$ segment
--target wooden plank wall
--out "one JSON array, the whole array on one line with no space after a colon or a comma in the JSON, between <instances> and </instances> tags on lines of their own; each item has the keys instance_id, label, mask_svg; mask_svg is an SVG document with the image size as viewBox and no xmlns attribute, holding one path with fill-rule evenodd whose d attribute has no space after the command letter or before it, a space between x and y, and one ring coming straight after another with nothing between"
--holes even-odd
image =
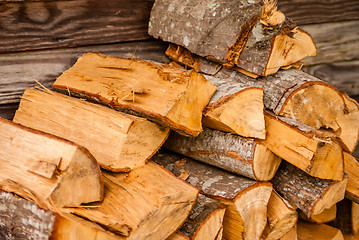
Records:
<instances>
[{"instance_id":1,"label":"wooden plank wall","mask_svg":"<svg viewBox=\"0 0 359 240\"><path fill-rule=\"evenodd\" d=\"M166 45L160 41L151 39L147 32L147 27L150 11L154 0L108 0L104 1L84 0L0 0L0 117L11 119L24 88L36 86L36 80L48 87L61 73L72 65L80 55L86 52L96 51L111 55L125 57L138 57L161 61L169 61L163 54ZM315 76L331 83L340 90L359 100L359 7L358 0L278 0L278 8L301 27L312 35L318 50L317 56L304 59L305 66L303 70Z\"/></svg>"}]
</instances>

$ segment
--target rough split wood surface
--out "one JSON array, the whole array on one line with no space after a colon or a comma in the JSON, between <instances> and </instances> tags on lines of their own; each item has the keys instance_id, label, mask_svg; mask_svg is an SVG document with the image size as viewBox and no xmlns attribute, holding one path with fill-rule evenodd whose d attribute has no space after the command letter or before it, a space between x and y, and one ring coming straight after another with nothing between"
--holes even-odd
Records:
<instances>
[{"instance_id":1,"label":"rough split wood surface","mask_svg":"<svg viewBox=\"0 0 359 240\"><path fill-rule=\"evenodd\" d=\"M182 134L196 136L201 132L202 128L201 120L203 108L207 105L216 88L202 76L194 71L188 71L167 65L161 65L141 60L134 60L118 58L99 54L89 53L79 58L75 65L65 72L57 79L53 85L54 88L65 92L69 91L72 95L85 97L102 103L118 110L149 118L163 125L168 126Z\"/></svg>"},{"instance_id":2,"label":"rough split wood surface","mask_svg":"<svg viewBox=\"0 0 359 240\"><path fill-rule=\"evenodd\" d=\"M42 207L46 208L70 206L80 206L80 204L98 201L102 201L104 189L99 167L94 157L86 149L67 140L2 119L0 119L0 188L12 192L36 202Z\"/></svg>"},{"instance_id":3,"label":"rough split wood surface","mask_svg":"<svg viewBox=\"0 0 359 240\"><path fill-rule=\"evenodd\" d=\"M149 158L157 151L167 138L169 133L169 129L158 125L143 118L125 114L103 106L50 91L27 89L23 95L19 108L16 112L13 121L46 132L71 140L87 148L94 156L102 168L117 172L127 172L135 167L144 165Z\"/></svg>"}]
</instances>

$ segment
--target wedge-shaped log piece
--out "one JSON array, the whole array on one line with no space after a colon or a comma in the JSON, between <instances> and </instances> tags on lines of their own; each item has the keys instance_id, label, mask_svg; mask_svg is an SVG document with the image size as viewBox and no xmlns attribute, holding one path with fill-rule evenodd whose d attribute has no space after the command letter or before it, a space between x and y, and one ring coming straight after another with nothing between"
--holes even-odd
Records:
<instances>
[{"instance_id":1,"label":"wedge-shaped log piece","mask_svg":"<svg viewBox=\"0 0 359 240\"><path fill-rule=\"evenodd\" d=\"M88 53L79 58L75 65L65 72L57 79L53 85L54 88L66 92L70 91L72 95L84 97L110 106L118 110L148 118L173 129L183 134L197 136L202 130L201 124L202 112L204 108L208 103L215 90L215 86L209 82L201 75L193 71L189 71L167 65L161 65L140 60L132 60L102 55L103 54Z\"/></svg>"},{"instance_id":2,"label":"wedge-shaped log piece","mask_svg":"<svg viewBox=\"0 0 359 240\"><path fill-rule=\"evenodd\" d=\"M207 57L228 67L238 67L255 74L265 76L276 72L280 67L289 65L300 60L306 56L311 56L316 54L315 44L309 34L296 27L291 21L285 21L285 15L277 10L274 1L264 1L264 5L259 1L240 1L236 0L205 2L198 0L182 3L172 0L156 0L151 12L149 27L149 34L157 38L183 46L192 52L203 57Z\"/></svg>"},{"instance_id":3,"label":"wedge-shaped log piece","mask_svg":"<svg viewBox=\"0 0 359 240\"><path fill-rule=\"evenodd\" d=\"M198 193L197 189L182 180L178 179L169 172L151 161L150 162L144 166L135 168L129 173L116 173L104 172L105 192L105 197L102 203L96 206L91 207L71 208L67 210L74 214L93 221L122 236L126 239L164 239L168 237L179 228L186 219L195 203Z\"/></svg>"},{"instance_id":4,"label":"wedge-shaped log piece","mask_svg":"<svg viewBox=\"0 0 359 240\"><path fill-rule=\"evenodd\" d=\"M201 194L199 194L198 198L186 221L178 231L193 240L207 240L211 239L215 240L222 228L223 224L223 219L225 212L225 205L218 202Z\"/></svg>"},{"instance_id":5,"label":"wedge-shaped log piece","mask_svg":"<svg viewBox=\"0 0 359 240\"><path fill-rule=\"evenodd\" d=\"M96 161L93 157L86 149L66 140L2 119L0 119L0 186L5 190L13 191L17 194L38 202L45 207L51 203L58 207L69 206L78 206L83 203L98 201L102 200L104 190L99 167Z\"/></svg>"},{"instance_id":6,"label":"wedge-shaped log piece","mask_svg":"<svg viewBox=\"0 0 359 240\"><path fill-rule=\"evenodd\" d=\"M246 137L265 139L265 126L263 112L263 89L256 87L252 81L248 81L248 77L244 77L240 79L235 79L227 77L222 78L218 78L214 76L204 75L206 79L216 86L216 90L207 106L204 110L202 124L208 127L234 133ZM169 54L178 55L174 45L170 45L166 53Z\"/></svg>"},{"instance_id":7,"label":"wedge-shaped log piece","mask_svg":"<svg viewBox=\"0 0 359 240\"><path fill-rule=\"evenodd\" d=\"M114 171L130 171L133 167L144 165L147 160L157 151L167 138L169 130L145 119L122 113L106 107L84 101L54 92L43 91L31 89L27 89L23 95L19 108L15 113L14 121L24 125L68 139L86 147L94 156L102 168Z\"/></svg>"},{"instance_id":8,"label":"wedge-shaped log piece","mask_svg":"<svg viewBox=\"0 0 359 240\"><path fill-rule=\"evenodd\" d=\"M55 213L50 210L42 209L33 202L17 197L15 195L5 192L0 192L0 202L1 206L0 213L0 221L1 225L0 230L0 235L1 239L28 239L45 240L49 239L58 240L88 239L89 240L121 240L120 236L118 236L105 230L94 223L69 214L61 214Z\"/></svg>"},{"instance_id":9,"label":"wedge-shaped log piece","mask_svg":"<svg viewBox=\"0 0 359 240\"><path fill-rule=\"evenodd\" d=\"M311 218L308 218L304 213L300 211L299 214L300 218L309 222L318 223L318 224L323 223L327 223L332 221L335 220L337 212L337 204L334 204L331 208L327 209L316 215L312 215Z\"/></svg>"},{"instance_id":10,"label":"wedge-shaped log piece","mask_svg":"<svg viewBox=\"0 0 359 240\"><path fill-rule=\"evenodd\" d=\"M266 224L267 220L266 216L268 203L272 189L270 183L266 182L258 182L240 177L239 176L188 158L183 158L182 156L168 153L155 154L152 159L156 162L164 166L177 176L184 179L191 184L199 189L201 193L205 195L221 202L228 206L224 217L223 228L223 239L259 239Z\"/></svg>"},{"instance_id":11,"label":"wedge-shaped log piece","mask_svg":"<svg viewBox=\"0 0 359 240\"><path fill-rule=\"evenodd\" d=\"M167 240L189 240L189 238L185 235L182 233L178 231L174 233L172 235L166 239Z\"/></svg>"},{"instance_id":12,"label":"wedge-shaped log piece","mask_svg":"<svg viewBox=\"0 0 359 240\"><path fill-rule=\"evenodd\" d=\"M316 224L310 223L303 221L299 221L297 230L298 232L298 240L306 240L310 239L323 240L344 240L343 234L342 233L339 229L329 226L325 224Z\"/></svg>"},{"instance_id":13,"label":"wedge-shaped log piece","mask_svg":"<svg viewBox=\"0 0 359 240\"><path fill-rule=\"evenodd\" d=\"M359 227L359 204L345 198L345 199L337 203L337 211L336 218L330 223L328 224L330 225L337 228L341 230L343 234L349 234L354 235L358 233Z\"/></svg>"},{"instance_id":14,"label":"wedge-shaped log piece","mask_svg":"<svg viewBox=\"0 0 359 240\"><path fill-rule=\"evenodd\" d=\"M274 240L280 238L289 232L296 224L298 219L298 215L295 209L283 198L275 191L273 190L268 204L267 217L268 222L266 227L264 230L261 238L269 240L269 239Z\"/></svg>"},{"instance_id":15,"label":"wedge-shaped log piece","mask_svg":"<svg viewBox=\"0 0 359 240\"><path fill-rule=\"evenodd\" d=\"M288 232L283 236L279 239L282 240L296 240L298 239L297 234L297 224L295 224L295 226Z\"/></svg>"},{"instance_id":16,"label":"wedge-shaped log piece","mask_svg":"<svg viewBox=\"0 0 359 240\"><path fill-rule=\"evenodd\" d=\"M293 70L280 71L273 75L266 78L251 79L236 71L229 69L220 69L218 65L205 59L184 51L180 47L178 50L170 46L166 52L169 57L178 62L195 69L200 72L211 75L215 74L216 78L236 80L241 82L246 81L253 86L264 89L263 102L265 107L278 115L289 117L317 129L328 129L336 133L340 140L344 149L349 152L354 151L359 139L359 120L358 122L359 107L356 101L341 93L331 85L319 79L301 71Z\"/></svg>"},{"instance_id":17,"label":"wedge-shaped log piece","mask_svg":"<svg viewBox=\"0 0 359 240\"><path fill-rule=\"evenodd\" d=\"M346 192L345 196L349 199L356 202L357 203L359 203L359 162L356 158L351 155L347 153L344 153L344 161L345 171L348 175L348 183L346 188Z\"/></svg>"},{"instance_id":18,"label":"wedge-shaped log piece","mask_svg":"<svg viewBox=\"0 0 359 240\"><path fill-rule=\"evenodd\" d=\"M205 78L216 86L217 90L211 99L208 105L203 112L203 125L212 128L235 133L242 136L263 139L265 138L265 125L263 113L263 89L251 86L250 82L246 82L232 81L232 79L222 79L215 77L206 75Z\"/></svg>"},{"instance_id":19,"label":"wedge-shaped log piece","mask_svg":"<svg viewBox=\"0 0 359 240\"><path fill-rule=\"evenodd\" d=\"M313 215L317 215L326 209L331 208L336 203L340 201L344 198L345 190L348 179L346 175L343 181L326 180L313 177L290 164L284 161L283 160L275 176L272 180L273 186L287 201L296 206L309 218Z\"/></svg>"},{"instance_id":20,"label":"wedge-shaped log piece","mask_svg":"<svg viewBox=\"0 0 359 240\"><path fill-rule=\"evenodd\" d=\"M280 164L281 159L275 155L262 144L250 139L241 137L237 135L226 133L221 131L204 128L202 133L197 137L186 137L175 133L171 133L169 138L166 142L164 146L168 149L206 163L249 178L260 181L269 181L275 174Z\"/></svg>"},{"instance_id":21,"label":"wedge-shaped log piece","mask_svg":"<svg viewBox=\"0 0 359 240\"><path fill-rule=\"evenodd\" d=\"M344 165L342 149L340 145L335 141L336 135L330 132L326 132L318 130L298 122L292 119L277 116L267 111L265 113L265 117L267 133L266 139L261 141L263 145L264 145L275 154L309 174L316 177L325 179L342 180L344 175Z\"/></svg>"}]
</instances>

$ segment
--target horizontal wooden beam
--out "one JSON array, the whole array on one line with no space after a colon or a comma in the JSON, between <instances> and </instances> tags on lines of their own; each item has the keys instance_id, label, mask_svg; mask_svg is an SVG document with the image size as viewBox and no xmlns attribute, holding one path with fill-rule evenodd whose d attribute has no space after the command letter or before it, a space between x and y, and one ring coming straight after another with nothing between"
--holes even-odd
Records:
<instances>
[{"instance_id":1,"label":"horizontal wooden beam","mask_svg":"<svg viewBox=\"0 0 359 240\"><path fill-rule=\"evenodd\" d=\"M329 1L325 0L278 0L278 9L282 11L286 16L291 18L299 25L318 23L329 22L334 22L348 20L359 19L359 5L357 0L333 0Z\"/></svg>"},{"instance_id":2,"label":"horizontal wooden beam","mask_svg":"<svg viewBox=\"0 0 359 240\"><path fill-rule=\"evenodd\" d=\"M82 0L74 1L21 1L0 3L0 53L29 50L80 46L138 40L149 39L147 32L149 16L154 0L110 0L104 1Z\"/></svg>"}]
</instances>

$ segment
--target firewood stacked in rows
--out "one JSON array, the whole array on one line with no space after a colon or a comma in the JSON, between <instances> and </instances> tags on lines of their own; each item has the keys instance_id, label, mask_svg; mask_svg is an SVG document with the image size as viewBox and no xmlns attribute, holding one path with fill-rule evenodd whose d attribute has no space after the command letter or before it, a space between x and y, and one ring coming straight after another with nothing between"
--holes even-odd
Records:
<instances>
[{"instance_id":1,"label":"firewood stacked in rows","mask_svg":"<svg viewBox=\"0 0 359 240\"><path fill-rule=\"evenodd\" d=\"M3 238L62 239L279 239L342 239L344 234L353 235L358 231L358 182L359 162L349 154L355 149L359 136L359 107L356 102L323 81L297 70L277 70L299 66L296 62L305 56L315 54L315 48L310 36L285 18L276 8L274 2L239 1L189 1L180 5L175 1L158 0L153 7L149 29L149 34L184 46L170 45L166 54L177 63L165 65L142 60L124 59L93 53L85 54L52 85L56 92L45 89L26 89L12 123L1 119L0 138L0 186L3 191L0 195L0 233Z\"/></svg>"}]
</instances>

